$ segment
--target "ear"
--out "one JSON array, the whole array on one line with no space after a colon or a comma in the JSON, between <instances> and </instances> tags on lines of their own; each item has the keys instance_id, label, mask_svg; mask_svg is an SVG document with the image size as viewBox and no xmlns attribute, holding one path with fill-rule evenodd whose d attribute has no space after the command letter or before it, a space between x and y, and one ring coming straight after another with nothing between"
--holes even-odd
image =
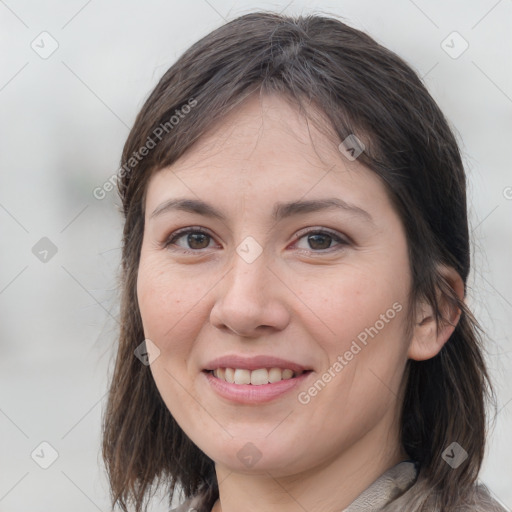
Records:
<instances>
[{"instance_id":1,"label":"ear","mask_svg":"<svg viewBox=\"0 0 512 512\"><path fill-rule=\"evenodd\" d=\"M433 308L432 306L423 302L419 304L416 318L407 358L419 361L429 359L437 355L452 334L460 318L461 312L460 308L453 305L439 289L437 291L437 297L443 320L439 325L436 321ZM464 300L464 282L456 270L451 267L443 265L439 267L439 271L460 300Z\"/></svg>"}]
</instances>

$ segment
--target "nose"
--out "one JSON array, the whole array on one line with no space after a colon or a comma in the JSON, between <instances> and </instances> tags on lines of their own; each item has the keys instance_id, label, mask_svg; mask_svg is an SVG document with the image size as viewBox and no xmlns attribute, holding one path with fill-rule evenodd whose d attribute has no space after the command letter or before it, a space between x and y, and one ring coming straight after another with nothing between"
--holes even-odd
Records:
<instances>
[{"instance_id":1,"label":"nose","mask_svg":"<svg viewBox=\"0 0 512 512\"><path fill-rule=\"evenodd\" d=\"M290 321L290 313L286 306L287 288L276 276L276 271L271 269L263 253L255 261L248 263L235 252L233 258L233 263L230 269L215 289L217 290L216 300L210 314L210 322L219 329L245 337L255 338L285 329Z\"/></svg>"}]
</instances>

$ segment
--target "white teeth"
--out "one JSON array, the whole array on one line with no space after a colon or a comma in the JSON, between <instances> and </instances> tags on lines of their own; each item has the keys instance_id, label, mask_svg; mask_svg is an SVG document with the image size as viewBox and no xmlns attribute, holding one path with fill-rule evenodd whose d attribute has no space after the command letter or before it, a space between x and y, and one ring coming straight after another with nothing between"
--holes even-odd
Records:
<instances>
[{"instance_id":1,"label":"white teeth","mask_svg":"<svg viewBox=\"0 0 512 512\"><path fill-rule=\"evenodd\" d=\"M258 369L251 372L250 373L250 383L253 385L261 385L266 384L269 382L268 377L268 371L265 369Z\"/></svg>"},{"instance_id":2,"label":"white teeth","mask_svg":"<svg viewBox=\"0 0 512 512\"><path fill-rule=\"evenodd\" d=\"M282 373L283 379L289 379L293 377L293 371L289 369L284 369Z\"/></svg>"},{"instance_id":3,"label":"white teeth","mask_svg":"<svg viewBox=\"0 0 512 512\"><path fill-rule=\"evenodd\" d=\"M295 374L293 370L289 369L272 368L268 369L264 368L254 370L226 368L218 368L213 371L214 376L229 383L242 384L263 385L269 383L273 383L290 379L301 374L302 372Z\"/></svg>"},{"instance_id":4,"label":"white teeth","mask_svg":"<svg viewBox=\"0 0 512 512\"><path fill-rule=\"evenodd\" d=\"M235 369L234 374L234 383L237 384L250 384L251 382L251 373L249 370L241 369Z\"/></svg>"},{"instance_id":5,"label":"white teeth","mask_svg":"<svg viewBox=\"0 0 512 512\"><path fill-rule=\"evenodd\" d=\"M224 373L224 379L229 383L234 383L234 375L235 371L234 370L230 368L226 368Z\"/></svg>"},{"instance_id":6,"label":"white teeth","mask_svg":"<svg viewBox=\"0 0 512 512\"><path fill-rule=\"evenodd\" d=\"M268 378L270 383L277 382L281 380L282 380L282 373L281 369L277 368L271 368L269 372L268 373Z\"/></svg>"}]
</instances>

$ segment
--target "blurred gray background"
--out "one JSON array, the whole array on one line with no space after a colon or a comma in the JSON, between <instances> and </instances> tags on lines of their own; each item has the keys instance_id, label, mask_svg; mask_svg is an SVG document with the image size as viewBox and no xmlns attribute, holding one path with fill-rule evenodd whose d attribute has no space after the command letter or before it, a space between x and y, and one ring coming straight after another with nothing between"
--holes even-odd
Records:
<instances>
[{"instance_id":1,"label":"blurred gray background","mask_svg":"<svg viewBox=\"0 0 512 512\"><path fill-rule=\"evenodd\" d=\"M99 0L46 1L0 0L0 241L0 512L109 511L108 488L100 452L100 427L118 325L116 281L120 256L121 222L115 191L98 201L91 192L117 171L122 146L136 115L147 95L170 65L192 43L227 20L259 8L293 14L312 12L335 13L400 55L420 74L449 120L461 144L469 180L471 228L474 240L470 303L488 335L488 362L497 388L498 412L481 478L503 504L512 509L512 273L512 184L511 161L512 109L512 1L340 0L274 2L218 0L163 1ZM150 510L167 510L156 495Z\"/></svg>"}]
</instances>

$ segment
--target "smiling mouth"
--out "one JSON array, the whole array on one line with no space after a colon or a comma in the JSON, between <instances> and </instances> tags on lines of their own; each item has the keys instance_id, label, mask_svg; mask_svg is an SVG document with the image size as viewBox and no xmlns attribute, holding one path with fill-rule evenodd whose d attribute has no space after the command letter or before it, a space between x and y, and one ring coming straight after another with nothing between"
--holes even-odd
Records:
<instances>
[{"instance_id":1,"label":"smiling mouth","mask_svg":"<svg viewBox=\"0 0 512 512\"><path fill-rule=\"evenodd\" d=\"M283 369L274 367L272 368L262 368L253 370L234 368L218 368L214 370L203 370L221 380L231 384L244 385L250 384L256 386L275 383L280 381L294 379L312 370L295 371L285 368Z\"/></svg>"}]
</instances>

